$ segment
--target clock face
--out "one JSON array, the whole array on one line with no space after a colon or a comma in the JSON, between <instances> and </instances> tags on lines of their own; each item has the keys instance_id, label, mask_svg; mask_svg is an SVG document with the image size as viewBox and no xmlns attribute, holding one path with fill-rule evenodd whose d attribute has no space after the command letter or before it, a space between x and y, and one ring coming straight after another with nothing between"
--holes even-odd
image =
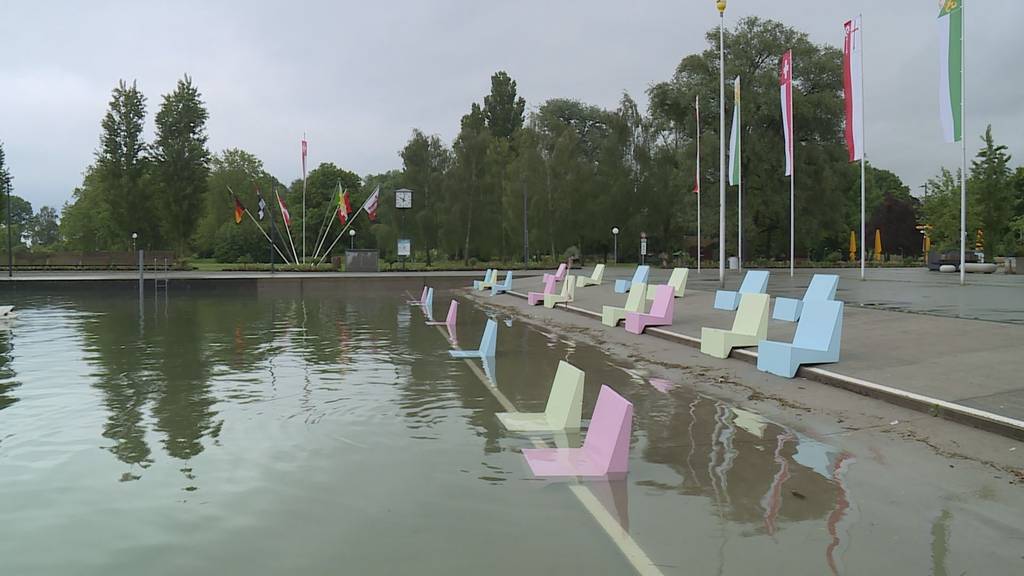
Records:
<instances>
[{"instance_id":1,"label":"clock face","mask_svg":"<svg viewBox=\"0 0 1024 576\"><path fill-rule=\"evenodd\" d=\"M412 193L409 191L398 191L395 196L396 202L396 208L412 208Z\"/></svg>"}]
</instances>

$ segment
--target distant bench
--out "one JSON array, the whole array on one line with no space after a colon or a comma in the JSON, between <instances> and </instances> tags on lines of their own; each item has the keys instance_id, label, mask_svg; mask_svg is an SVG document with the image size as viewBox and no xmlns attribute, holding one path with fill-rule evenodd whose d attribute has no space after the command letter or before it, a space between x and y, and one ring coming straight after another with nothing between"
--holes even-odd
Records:
<instances>
[{"instance_id":1,"label":"distant bench","mask_svg":"<svg viewBox=\"0 0 1024 576\"><path fill-rule=\"evenodd\" d=\"M100 251L93 252L75 251L49 253L34 253L28 252L14 255L13 262L15 268L28 269L88 269L121 270L138 269L138 253L130 252ZM174 268L176 262L174 251L157 251L144 252L145 266L152 269L155 259L157 268L163 268L166 261L168 267ZM8 255L0 253L0 267L6 267Z\"/></svg>"}]
</instances>

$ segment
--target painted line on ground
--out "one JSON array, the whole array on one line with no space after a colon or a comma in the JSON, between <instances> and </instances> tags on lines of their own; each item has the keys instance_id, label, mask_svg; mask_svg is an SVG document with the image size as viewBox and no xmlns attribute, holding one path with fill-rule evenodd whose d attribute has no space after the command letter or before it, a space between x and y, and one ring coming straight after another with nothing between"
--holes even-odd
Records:
<instances>
[{"instance_id":1,"label":"painted line on ground","mask_svg":"<svg viewBox=\"0 0 1024 576\"><path fill-rule=\"evenodd\" d=\"M590 489L576 479L567 483L569 490L617 546L630 564L640 576L664 576L662 572L630 535L600 502ZM465 363L507 412L515 413L519 412L511 401L502 393L477 364L470 359L462 359ZM551 448L549 444L533 436L530 440L536 448ZM445 329L441 326L435 326L440 334L446 338ZM460 349L459 345L453 345L454 350ZM412 293L406 292L407 296L412 299Z\"/></svg>"},{"instance_id":2,"label":"painted line on ground","mask_svg":"<svg viewBox=\"0 0 1024 576\"><path fill-rule=\"evenodd\" d=\"M817 366L800 366L797 376L823 384L837 387L894 404L1019 440L1024 441L1024 421L960 404L838 373ZM696 348L700 348L700 339L659 327L648 327L645 332L657 337L678 342ZM758 356L756 351L745 349L733 349L729 357L755 364ZM565 303L562 307L569 311L592 317L600 318L602 314ZM507 292L525 300L527 296L516 291Z\"/></svg>"}]
</instances>

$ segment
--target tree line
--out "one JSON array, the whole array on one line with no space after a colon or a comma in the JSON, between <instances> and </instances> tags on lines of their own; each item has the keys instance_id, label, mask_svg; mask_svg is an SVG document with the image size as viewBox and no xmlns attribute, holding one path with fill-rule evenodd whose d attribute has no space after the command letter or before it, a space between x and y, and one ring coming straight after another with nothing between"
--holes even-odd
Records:
<instances>
[{"instance_id":1,"label":"tree line","mask_svg":"<svg viewBox=\"0 0 1024 576\"><path fill-rule=\"evenodd\" d=\"M306 245L310 254L335 211L338 189L348 189L357 208L377 185L383 190L377 222L360 217L354 223L356 245L378 247L386 259L394 259L398 238L411 238L416 259L462 261L561 258L568 254L607 257L613 248L612 228L617 226L620 260L637 258L641 233L646 234L650 254L690 263L698 250L695 178L701 180L701 254L718 259L718 28L707 33L707 49L683 58L671 78L651 85L645 112L627 92L611 111L573 99L554 98L528 113L515 80L502 70L492 75L490 91L461 118L458 134L451 143L415 129L400 153L402 168L362 177L334 163L324 162L309 172L306 187ZM275 219L280 247L289 246L273 195L276 190L291 210L293 241L301 246L303 181L296 178L286 185L270 174L256 156L238 148L211 154L206 147L206 109L197 88L187 76L161 101L153 143L142 141L147 101L135 84L121 83L114 89L94 161L63 210L56 245L79 250L125 249L135 231L140 246L229 261L268 261L271 253L265 239L250 221L235 225L229 186L255 216L259 188L269 207L260 225L269 233L271 216ZM778 90L778 60L790 48L796 61L794 81L797 259L847 260L851 230L859 230L860 167L849 163L844 143L841 52L833 46L812 43L806 34L775 21L750 16L725 31L725 77L743 79L743 255L748 259L788 259L789 183L782 170L784 152ZM955 246L959 229L959 174L942 169L918 198L893 172L869 165L866 178L869 249L877 227L889 254L920 255L923 241L916 225L928 224L936 248ZM1024 168L1011 169L1008 150L995 142L990 127L968 175L970 228L984 230L987 252L1006 253L1024 249ZM728 255L736 254L737 206L736 187L727 188L726 247ZM392 192L399 187L415 191L412 210L396 211ZM697 133L700 137L701 174L696 174ZM698 123L693 104L699 96L702 112ZM727 121L734 104L729 90L726 103Z\"/></svg>"}]
</instances>

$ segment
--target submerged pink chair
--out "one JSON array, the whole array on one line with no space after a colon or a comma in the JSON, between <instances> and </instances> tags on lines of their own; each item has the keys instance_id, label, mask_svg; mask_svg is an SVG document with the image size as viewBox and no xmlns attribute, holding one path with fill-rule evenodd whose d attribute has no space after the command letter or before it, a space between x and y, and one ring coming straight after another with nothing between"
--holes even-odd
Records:
<instances>
[{"instance_id":1,"label":"submerged pink chair","mask_svg":"<svg viewBox=\"0 0 1024 576\"><path fill-rule=\"evenodd\" d=\"M415 306L422 306L425 302L427 297L428 291L428 287L424 284L420 298L417 300L408 300L407 304Z\"/></svg>"},{"instance_id":2,"label":"submerged pink chair","mask_svg":"<svg viewBox=\"0 0 1024 576\"><path fill-rule=\"evenodd\" d=\"M567 271L567 267L566 263L561 263L554 274L550 274L546 273L543 276L543 280L546 282L549 278L554 277L556 281L561 281L565 276Z\"/></svg>"},{"instance_id":3,"label":"submerged pink chair","mask_svg":"<svg viewBox=\"0 0 1024 576\"><path fill-rule=\"evenodd\" d=\"M673 321L674 300L675 288L670 285L657 285L650 313L645 314L640 312L626 312L625 327L627 331L636 334L641 334L646 326L660 326L671 325Z\"/></svg>"},{"instance_id":4,"label":"submerged pink chair","mask_svg":"<svg viewBox=\"0 0 1024 576\"><path fill-rule=\"evenodd\" d=\"M427 321L426 324L433 326L446 326L450 334L453 330L456 323L457 317L458 303L456 299L452 299L450 305L447 315L446 320L442 322L436 321Z\"/></svg>"},{"instance_id":5,"label":"submerged pink chair","mask_svg":"<svg viewBox=\"0 0 1024 576\"><path fill-rule=\"evenodd\" d=\"M544 286L543 292L528 292L528 304L531 306L536 305L544 300L545 294L554 294L554 287L557 280L554 275L545 275Z\"/></svg>"},{"instance_id":6,"label":"submerged pink chair","mask_svg":"<svg viewBox=\"0 0 1024 576\"><path fill-rule=\"evenodd\" d=\"M522 451L531 470L536 476L547 477L599 477L611 474L623 474L627 472L633 413L633 405L606 385L602 386L582 448L566 448L524 449Z\"/></svg>"}]
</instances>

